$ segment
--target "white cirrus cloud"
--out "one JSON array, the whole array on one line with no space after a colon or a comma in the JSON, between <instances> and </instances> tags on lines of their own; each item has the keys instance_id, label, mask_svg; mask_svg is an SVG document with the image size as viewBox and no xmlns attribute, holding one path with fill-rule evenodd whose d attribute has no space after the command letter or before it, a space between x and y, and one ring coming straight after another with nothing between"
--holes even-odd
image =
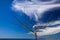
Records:
<instances>
[{"instance_id":1,"label":"white cirrus cloud","mask_svg":"<svg viewBox=\"0 0 60 40\"><path fill-rule=\"evenodd\" d=\"M49 28L43 29L42 32L36 32L37 34L37 36L41 36L50 35L55 34L60 32L60 26L56 26L58 27ZM30 33L27 34L33 34L34 36L34 33L30 32Z\"/></svg>"},{"instance_id":2,"label":"white cirrus cloud","mask_svg":"<svg viewBox=\"0 0 60 40\"><path fill-rule=\"evenodd\" d=\"M60 26L56 26L58 27L48 28L44 29L43 32L37 32L37 35L40 36L48 35L55 34L60 32Z\"/></svg>"},{"instance_id":3,"label":"white cirrus cloud","mask_svg":"<svg viewBox=\"0 0 60 40\"><path fill-rule=\"evenodd\" d=\"M56 22L51 22L50 24L51 26L56 25L57 25L56 27L47 27L44 29L39 29L43 32L36 32L37 34L37 36L42 36L55 34L60 32L60 25L59 25L56 24L60 24L60 21L54 21ZM30 32L27 34L33 34L34 36L34 33Z\"/></svg>"},{"instance_id":4,"label":"white cirrus cloud","mask_svg":"<svg viewBox=\"0 0 60 40\"><path fill-rule=\"evenodd\" d=\"M42 5L41 3L37 4L39 2L35 3L36 0L34 1L35 0L30 1L32 2L28 1L21 2L17 0L14 0L12 4L12 9L16 11L21 11L25 13L25 14L31 18L32 16L30 15L34 15L35 20L38 21L38 19L43 15L41 14L48 10L53 8L56 7L60 6L60 4L56 4L48 5L44 5L45 3ZM56 1L54 0L53 0L54 2ZM42 3L43 3L43 2L42 1Z\"/></svg>"},{"instance_id":5,"label":"white cirrus cloud","mask_svg":"<svg viewBox=\"0 0 60 40\"><path fill-rule=\"evenodd\" d=\"M55 7L60 7L60 4L50 4L50 5L46 5L45 3L42 2L42 4L36 1L36 2L34 0L31 2L29 1L20 2L20 1L16 0L13 1L13 3L12 3L12 9L19 12L20 11L24 12L25 14L31 18L31 15L34 15L34 17L37 22L38 20L42 16L42 13L44 13L46 11ZM51 35L51 34L55 34L60 32L60 26L54 27L53 28L47 27L47 28L42 30L42 32L37 32L37 34L38 36L43 36L43 35ZM51 24L56 25L56 23L58 24L60 24L59 22L60 22L60 21L59 22L55 22ZM56 0L55 1L54 0L52 2L49 2L49 3L55 2ZM37 3L36 2L37 2ZM31 33L31 32L30 33Z\"/></svg>"}]
</instances>

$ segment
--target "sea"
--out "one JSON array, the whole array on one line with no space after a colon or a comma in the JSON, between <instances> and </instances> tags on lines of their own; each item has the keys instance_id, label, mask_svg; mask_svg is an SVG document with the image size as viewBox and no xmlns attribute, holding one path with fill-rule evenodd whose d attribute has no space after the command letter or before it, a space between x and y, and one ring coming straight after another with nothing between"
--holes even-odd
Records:
<instances>
[{"instance_id":1,"label":"sea","mask_svg":"<svg viewBox=\"0 0 60 40\"><path fill-rule=\"evenodd\" d=\"M39 38L41 39L36 39L39 40L60 40L60 38ZM1 40L37 40L35 39L0 39Z\"/></svg>"}]
</instances>

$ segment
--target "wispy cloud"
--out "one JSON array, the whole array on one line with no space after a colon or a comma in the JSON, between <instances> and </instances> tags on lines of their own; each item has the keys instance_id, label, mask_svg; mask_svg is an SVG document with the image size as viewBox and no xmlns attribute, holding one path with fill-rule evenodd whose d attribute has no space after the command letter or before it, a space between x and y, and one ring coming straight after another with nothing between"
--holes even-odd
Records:
<instances>
[{"instance_id":1,"label":"wispy cloud","mask_svg":"<svg viewBox=\"0 0 60 40\"><path fill-rule=\"evenodd\" d=\"M60 21L56 21L49 24L52 26L52 27L48 27L44 29L41 30L40 28L40 30L43 32L37 32L38 37L39 36L50 35L55 34L60 32L60 25L59 25L56 24L60 24ZM30 32L29 34L35 34L31 32ZM54 26L52 25L57 25L56 27L53 27Z\"/></svg>"},{"instance_id":2,"label":"wispy cloud","mask_svg":"<svg viewBox=\"0 0 60 40\"><path fill-rule=\"evenodd\" d=\"M43 32L37 32L37 35L40 36L48 35L55 34L60 32L60 26L56 26L58 27L48 28L44 29Z\"/></svg>"},{"instance_id":3,"label":"wispy cloud","mask_svg":"<svg viewBox=\"0 0 60 40\"><path fill-rule=\"evenodd\" d=\"M55 34L60 32L60 26L52 28L47 28L44 30L42 31L44 32L37 32L37 35L40 36L48 35Z\"/></svg>"},{"instance_id":4,"label":"wispy cloud","mask_svg":"<svg viewBox=\"0 0 60 40\"><path fill-rule=\"evenodd\" d=\"M32 16L30 15L34 15L35 20L38 21L38 20L46 10L47 12L48 10L53 8L56 7L60 7L60 4L58 4L46 5L48 2L44 2L40 3L36 0L32 0L30 3L30 1L26 1L22 2L17 0L14 0L12 4L12 9L16 11L21 11L25 13L25 14L31 18ZM42 32L37 32L38 37L39 36L48 35L55 34L60 32L60 26L56 26L58 27L49 28L48 26L45 30L44 28ZM55 0L54 0L48 3L53 3L57 1ZM60 23L57 22L52 23L55 25L56 25L56 23L60 24Z\"/></svg>"},{"instance_id":5,"label":"wispy cloud","mask_svg":"<svg viewBox=\"0 0 60 40\"><path fill-rule=\"evenodd\" d=\"M31 18L32 16L30 15L34 15L35 20L38 21L38 19L43 15L41 14L48 10L55 7L59 6L59 4L54 4L56 5L52 4L54 5L44 5L45 3L43 5L43 1L42 4L37 2L37 0L27 1L23 1L23 2L16 0L14 0L12 4L12 9L16 11L21 11L25 13L25 14ZM57 0L52 0L55 2ZM36 1L36 2L35 3L35 1ZM38 4L37 5L37 3L38 3Z\"/></svg>"}]
</instances>

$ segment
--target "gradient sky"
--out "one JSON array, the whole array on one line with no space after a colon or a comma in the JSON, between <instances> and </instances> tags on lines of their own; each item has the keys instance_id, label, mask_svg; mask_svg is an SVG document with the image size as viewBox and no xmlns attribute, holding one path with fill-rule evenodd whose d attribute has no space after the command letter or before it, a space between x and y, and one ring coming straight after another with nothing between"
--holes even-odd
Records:
<instances>
[{"instance_id":1,"label":"gradient sky","mask_svg":"<svg viewBox=\"0 0 60 40\"><path fill-rule=\"evenodd\" d=\"M4 37L9 38L15 38L13 37L18 38L24 38L26 36L27 38L26 32L29 30L26 30L22 27L19 26L23 26L17 22L15 17L14 17L15 16L17 15L16 12L15 12L11 10L11 6L12 0L0 0L0 38L6 38ZM13 16L11 16L13 15L15 15ZM22 21L22 20L21 19L21 21ZM17 25L16 26L16 24L17 24Z\"/></svg>"},{"instance_id":2,"label":"gradient sky","mask_svg":"<svg viewBox=\"0 0 60 40\"><path fill-rule=\"evenodd\" d=\"M32 28L32 25L35 23L35 21L33 21L33 19L31 20L29 19L29 17L24 14L23 14L23 12L16 12L11 9L11 4L13 0L0 0L0 38L33 38L34 37L34 35L27 34L27 32L31 32L28 30L22 27L23 24L27 25L27 27L29 27ZM57 34L54 34L54 35L42 36L42 38L50 38L52 36L53 38L57 38L60 37L60 33ZM15 17L17 17L19 20L18 22ZM26 20L32 24L27 23ZM23 24L20 24L20 22L19 21L21 21ZM21 13L21 14L20 13ZM20 14L20 15L19 14ZM60 14L59 15L60 15ZM60 16L59 16L60 17Z\"/></svg>"}]
</instances>

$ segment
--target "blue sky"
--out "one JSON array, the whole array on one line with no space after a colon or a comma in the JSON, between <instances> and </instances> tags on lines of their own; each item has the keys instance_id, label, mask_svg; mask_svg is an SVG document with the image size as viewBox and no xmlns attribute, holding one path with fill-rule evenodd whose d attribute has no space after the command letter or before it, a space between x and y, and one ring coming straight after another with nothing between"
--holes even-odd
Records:
<instances>
[{"instance_id":1,"label":"blue sky","mask_svg":"<svg viewBox=\"0 0 60 40\"><path fill-rule=\"evenodd\" d=\"M35 35L28 34L26 33L31 32L25 28L22 27L22 25L24 24L27 25L27 27L28 27L32 28L32 24L33 26L36 22L35 23L34 19L30 20L29 17L22 12L17 12L12 10L11 7L13 5L11 5L13 1L14 0L0 0L0 38L33 38L34 36ZM45 36L42 36L42 38L46 38L44 37L49 38L52 36L53 38L57 37L55 38L60 37L60 33L57 33L59 34ZM18 21L17 21L15 17L16 17L20 20ZM24 23L22 24L21 25L19 21L21 21L21 23ZM60 14L59 13L59 15L60 15ZM27 21L27 22L26 23L26 21ZM29 23L30 23L30 24L29 25Z\"/></svg>"},{"instance_id":2,"label":"blue sky","mask_svg":"<svg viewBox=\"0 0 60 40\"><path fill-rule=\"evenodd\" d=\"M22 38L23 37L24 39L24 36L28 37L24 34L26 34L27 30L26 30L22 27L20 26L22 25L17 22L15 17L14 16L16 15L16 12L15 12L11 10L11 6L12 0L0 0L0 38L6 38L4 37L9 38L10 37L11 38L15 38L13 37L18 38ZM15 15L13 16L11 15ZM16 24L17 24L17 25L16 26Z\"/></svg>"}]
</instances>

